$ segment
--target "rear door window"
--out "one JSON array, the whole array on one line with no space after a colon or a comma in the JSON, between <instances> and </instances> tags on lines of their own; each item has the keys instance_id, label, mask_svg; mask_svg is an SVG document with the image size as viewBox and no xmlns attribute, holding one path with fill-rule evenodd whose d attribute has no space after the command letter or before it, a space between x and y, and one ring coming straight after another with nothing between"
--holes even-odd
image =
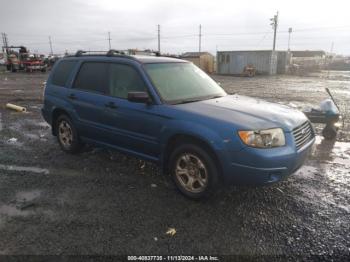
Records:
<instances>
[{"instance_id":1,"label":"rear door window","mask_svg":"<svg viewBox=\"0 0 350 262\"><path fill-rule=\"evenodd\" d=\"M53 73L52 80L52 84L59 86L66 86L67 82L72 71L74 67L77 63L77 61L62 61L55 67L55 71Z\"/></svg>"},{"instance_id":2,"label":"rear door window","mask_svg":"<svg viewBox=\"0 0 350 262\"><path fill-rule=\"evenodd\" d=\"M113 62L110 66L110 95L115 97L127 99L128 92L133 92L137 91L146 93L147 89L143 80L138 72L132 67L128 65L118 64L113 64Z\"/></svg>"},{"instance_id":3,"label":"rear door window","mask_svg":"<svg viewBox=\"0 0 350 262\"><path fill-rule=\"evenodd\" d=\"M82 64L82 65L75 80L73 87L77 89L84 90L96 93L104 94L108 95L109 91L108 74L109 64L101 62L86 62Z\"/></svg>"}]
</instances>

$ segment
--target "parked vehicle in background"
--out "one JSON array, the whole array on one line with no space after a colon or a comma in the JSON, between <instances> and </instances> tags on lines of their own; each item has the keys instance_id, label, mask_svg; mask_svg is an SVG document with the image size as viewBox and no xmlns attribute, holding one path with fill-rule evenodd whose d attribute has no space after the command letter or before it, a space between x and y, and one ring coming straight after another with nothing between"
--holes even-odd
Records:
<instances>
[{"instance_id":1,"label":"parked vehicle in background","mask_svg":"<svg viewBox=\"0 0 350 262\"><path fill-rule=\"evenodd\" d=\"M35 54L30 54L27 48L23 46L10 46L6 48L5 49L5 56L6 66L8 71L17 72L15 71L22 70L28 72L39 71L46 72L47 66L44 61L44 56ZM14 50L18 49L18 51Z\"/></svg>"},{"instance_id":2,"label":"parked vehicle in background","mask_svg":"<svg viewBox=\"0 0 350 262\"><path fill-rule=\"evenodd\" d=\"M223 89L206 74L190 62L174 58L143 56L127 56L112 50L106 54L98 55L85 55L81 50L74 56L65 57L56 63L48 79L44 94L43 117L51 126L61 148L66 152L78 153L84 143L109 147L157 163L165 174L170 174L179 190L185 195L192 198L207 197L217 189L221 183L250 184L267 184L279 181L296 171L304 162L315 139L313 128L303 113L285 106L238 95L227 95Z\"/></svg>"},{"instance_id":3,"label":"parked vehicle in background","mask_svg":"<svg viewBox=\"0 0 350 262\"><path fill-rule=\"evenodd\" d=\"M248 64L248 65L244 67L242 75L245 76L250 77L254 77L256 73L256 69L255 68L252 64Z\"/></svg>"}]
</instances>

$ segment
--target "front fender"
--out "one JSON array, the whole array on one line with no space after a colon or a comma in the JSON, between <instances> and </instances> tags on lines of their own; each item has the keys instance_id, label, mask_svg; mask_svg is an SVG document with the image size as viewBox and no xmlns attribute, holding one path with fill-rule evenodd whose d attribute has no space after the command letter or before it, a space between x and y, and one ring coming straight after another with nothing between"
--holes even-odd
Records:
<instances>
[{"instance_id":1,"label":"front fender","mask_svg":"<svg viewBox=\"0 0 350 262\"><path fill-rule=\"evenodd\" d=\"M161 134L161 165L164 169L166 154L167 146L172 137L179 135L191 136L196 138L206 143L212 150L216 155L220 162L220 165L223 166L228 162L228 154L242 150L242 146L237 139L233 131L229 128L221 127L221 133L217 132L214 128L211 128L202 124L195 123L188 121L177 120L175 121L169 121L166 126L162 129Z\"/></svg>"},{"instance_id":2,"label":"front fender","mask_svg":"<svg viewBox=\"0 0 350 262\"><path fill-rule=\"evenodd\" d=\"M161 132L161 147L165 149L166 146L171 138L176 135L186 135L195 137L205 142L214 150L219 150L224 147L224 143L222 138L215 132L209 128L203 125L187 121L178 120L174 121L169 121L168 125L164 127Z\"/></svg>"}]
</instances>

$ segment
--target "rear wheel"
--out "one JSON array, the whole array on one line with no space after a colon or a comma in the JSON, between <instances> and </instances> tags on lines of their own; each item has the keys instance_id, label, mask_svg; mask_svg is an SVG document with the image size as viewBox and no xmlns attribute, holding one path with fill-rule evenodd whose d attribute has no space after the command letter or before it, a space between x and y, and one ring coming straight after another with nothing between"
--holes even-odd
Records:
<instances>
[{"instance_id":1,"label":"rear wheel","mask_svg":"<svg viewBox=\"0 0 350 262\"><path fill-rule=\"evenodd\" d=\"M188 197L195 199L204 198L209 196L217 190L218 182L218 170L215 164L214 158L201 147L194 144L182 144L174 150L170 157L170 169L171 175L179 191Z\"/></svg>"},{"instance_id":2,"label":"rear wheel","mask_svg":"<svg viewBox=\"0 0 350 262\"><path fill-rule=\"evenodd\" d=\"M81 150L82 144L80 143L77 131L69 117L65 115L60 115L57 119L55 127L56 129L57 139L59 143L62 150L69 153L77 153Z\"/></svg>"}]
</instances>

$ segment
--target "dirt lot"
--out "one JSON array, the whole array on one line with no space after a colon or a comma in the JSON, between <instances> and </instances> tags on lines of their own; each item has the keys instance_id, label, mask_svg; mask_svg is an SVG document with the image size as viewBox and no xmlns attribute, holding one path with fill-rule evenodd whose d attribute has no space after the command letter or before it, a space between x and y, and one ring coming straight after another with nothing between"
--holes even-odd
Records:
<instances>
[{"instance_id":1,"label":"dirt lot","mask_svg":"<svg viewBox=\"0 0 350 262\"><path fill-rule=\"evenodd\" d=\"M350 72L331 72L328 79L325 73L304 77L283 76L246 78L223 76L213 76L230 93L238 93L299 107L316 106L326 95L323 87L329 87L333 92L345 117L345 123L336 141L330 142L318 136L313 151L304 167L286 181L267 187L231 187L205 202L193 202L181 196L167 177L161 176L158 169L149 163L104 149L88 148L85 152L74 156L63 153L40 114L42 89L41 84L46 78L47 74L0 73L0 254L122 254L137 255L174 254L279 255L302 256L317 255L316 259L329 259L342 260L349 256L350 252ZM27 107L29 113L18 113L3 108L8 101ZM173 237L165 233L170 226L178 231ZM318 135L321 129L317 126Z\"/></svg>"}]
</instances>

